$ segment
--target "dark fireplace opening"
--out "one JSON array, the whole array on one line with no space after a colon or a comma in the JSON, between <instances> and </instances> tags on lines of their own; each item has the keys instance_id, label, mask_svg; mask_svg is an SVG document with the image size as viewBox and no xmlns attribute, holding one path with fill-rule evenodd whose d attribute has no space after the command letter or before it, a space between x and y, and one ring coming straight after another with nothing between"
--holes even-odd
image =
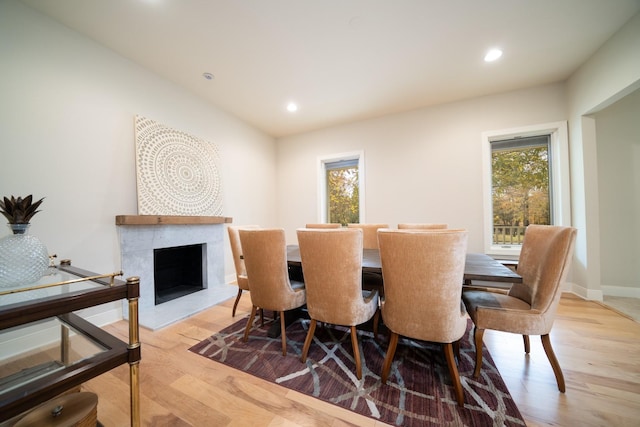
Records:
<instances>
[{"instance_id":1,"label":"dark fireplace opening","mask_svg":"<svg viewBox=\"0 0 640 427\"><path fill-rule=\"evenodd\" d=\"M205 249L203 244L154 249L154 271L155 305L158 305L203 289L204 287L204 278L205 270L204 265L206 257L204 253Z\"/></svg>"}]
</instances>

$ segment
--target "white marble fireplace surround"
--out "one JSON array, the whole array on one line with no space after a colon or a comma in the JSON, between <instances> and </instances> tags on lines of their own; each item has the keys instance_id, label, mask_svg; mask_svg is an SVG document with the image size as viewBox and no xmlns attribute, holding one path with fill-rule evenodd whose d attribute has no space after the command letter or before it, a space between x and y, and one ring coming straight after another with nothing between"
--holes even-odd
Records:
<instances>
[{"instance_id":1,"label":"white marble fireplace surround","mask_svg":"<svg viewBox=\"0 0 640 427\"><path fill-rule=\"evenodd\" d=\"M120 215L115 218L120 241L121 263L124 277L140 276L139 322L141 326L154 330L158 329L185 318L234 296L238 292L234 287L226 285L224 279L224 223L230 223L232 218L220 217L163 216L143 215ZM195 244L203 244L203 257L205 257L206 283L202 283L205 289L155 306L154 276L154 249L168 248ZM124 317L128 319L128 306L124 303L123 308Z\"/></svg>"}]
</instances>

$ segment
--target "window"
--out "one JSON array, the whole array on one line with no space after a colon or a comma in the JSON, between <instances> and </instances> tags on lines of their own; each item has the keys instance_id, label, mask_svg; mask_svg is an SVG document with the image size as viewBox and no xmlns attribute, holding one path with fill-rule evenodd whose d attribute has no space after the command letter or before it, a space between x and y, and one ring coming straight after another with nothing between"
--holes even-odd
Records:
<instances>
[{"instance_id":1,"label":"window","mask_svg":"<svg viewBox=\"0 0 640 427\"><path fill-rule=\"evenodd\" d=\"M536 136L511 139L491 142L492 192L493 233L492 240L492 245L522 245L525 227L531 223L547 225L551 224L550 200L550 185L549 166L552 161L549 155L549 135Z\"/></svg>"},{"instance_id":2,"label":"window","mask_svg":"<svg viewBox=\"0 0 640 427\"><path fill-rule=\"evenodd\" d=\"M328 222L345 224L361 222L363 215L363 153L347 153L319 159L319 178L320 188L319 192L321 200L319 204L320 208L319 217L321 222Z\"/></svg>"},{"instance_id":3,"label":"window","mask_svg":"<svg viewBox=\"0 0 640 427\"><path fill-rule=\"evenodd\" d=\"M566 124L564 122L510 130L483 133L483 149L486 153L485 159L485 250L488 254L503 256L518 256L526 227L530 224L569 224L568 159L568 144L566 136Z\"/></svg>"}]
</instances>

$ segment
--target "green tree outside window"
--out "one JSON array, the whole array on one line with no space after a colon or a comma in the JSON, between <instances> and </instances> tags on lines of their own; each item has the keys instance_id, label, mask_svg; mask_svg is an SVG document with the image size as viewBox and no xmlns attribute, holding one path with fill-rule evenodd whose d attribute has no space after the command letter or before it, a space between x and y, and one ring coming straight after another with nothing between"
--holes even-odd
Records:
<instances>
[{"instance_id":1,"label":"green tree outside window","mask_svg":"<svg viewBox=\"0 0 640 427\"><path fill-rule=\"evenodd\" d=\"M530 224L551 224L549 157L548 136L544 135L544 143L540 144L540 137L529 139L502 141L492 145L492 188L494 237L493 244L521 244L525 228Z\"/></svg>"},{"instance_id":2,"label":"green tree outside window","mask_svg":"<svg viewBox=\"0 0 640 427\"><path fill-rule=\"evenodd\" d=\"M346 167L327 169L328 213L328 218L330 223L339 223L343 225L359 222L359 175L357 166L348 166Z\"/></svg>"}]
</instances>

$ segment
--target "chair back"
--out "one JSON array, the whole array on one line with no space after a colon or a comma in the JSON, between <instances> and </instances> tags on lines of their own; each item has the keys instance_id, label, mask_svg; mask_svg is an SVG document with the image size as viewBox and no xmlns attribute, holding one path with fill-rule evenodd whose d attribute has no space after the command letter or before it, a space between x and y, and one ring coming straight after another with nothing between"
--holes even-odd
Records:
<instances>
[{"instance_id":1,"label":"chair back","mask_svg":"<svg viewBox=\"0 0 640 427\"><path fill-rule=\"evenodd\" d=\"M349 228L357 228L362 229L363 233L363 249L378 249L377 230L383 228L389 228L388 224L379 223L363 224L350 223L346 225Z\"/></svg>"},{"instance_id":2,"label":"chair back","mask_svg":"<svg viewBox=\"0 0 640 427\"><path fill-rule=\"evenodd\" d=\"M237 280L239 286L241 280L246 278L246 271L244 261L242 257L242 249L239 234L239 229L257 229L260 227L256 225L247 225L243 226L228 226L228 230L229 238L236 275Z\"/></svg>"},{"instance_id":3,"label":"chair back","mask_svg":"<svg viewBox=\"0 0 640 427\"><path fill-rule=\"evenodd\" d=\"M307 307L311 318L323 322L344 325L356 325L355 321L358 317L359 309L363 304L362 287L362 230L351 228L339 229L298 229L297 234L307 295Z\"/></svg>"},{"instance_id":4,"label":"chair back","mask_svg":"<svg viewBox=\"0 0 640 427\"><path fill-rule=\"evenodd\" d=\"M341 224L337 223L308 223L307 225L306 223L306 228L319 229L324 229L328 228L332 229L337 228L341 228Z\"/></svg>"},{"instance_id":5,"label":"chair back","mask_svg":"<svg viewBox=\"0 0 640 427\"><path fill-rule=\"evenodd\" d=\"M530 304L532 309L542 313L547 313L553 319L561 294L561 286L565 281L572 261L577 231L574 227L542 225L532 225L527 226L522 246L517 269L518 274L522 276L523 281L512 285L509 295L520 299Z\"/></svg>"},{"instance_id":6,"label":"chair back","mask_svg":"<svg viewBox=\"0 0 640 427\"><path fill-rule=\"evenodd\" d=\"M459 340L466 330L466 315L461 303L461 296L468 237L467 231L450 229L429 231L403 230L378 230L385 299L382 309L383 320L391 331L406 336L427 341L450 343Z\"/></svg>"},{"instance_id":7,"label":"chair back","mask_svg":"<svg viewBox=\"0 0 640 427\"><path fill-rule=\"evenodd\" d=\"M443 229L447 229L449 224L443 223L398 223L398 229L407 229L422 230Z\"/></svg>"},{"instance_id":8,"label":"chair back","mask_svg":"<svg viewBox=\"0 0 640 427\"><path fill-rule=\"evenodd\" d=\"M285 229L240 229L239 233L248 280L251 299L254 306L270 310L280 311L289 310L289 300L294 292L289 279L287 261Z\"/></svg>"}]
</instances>

